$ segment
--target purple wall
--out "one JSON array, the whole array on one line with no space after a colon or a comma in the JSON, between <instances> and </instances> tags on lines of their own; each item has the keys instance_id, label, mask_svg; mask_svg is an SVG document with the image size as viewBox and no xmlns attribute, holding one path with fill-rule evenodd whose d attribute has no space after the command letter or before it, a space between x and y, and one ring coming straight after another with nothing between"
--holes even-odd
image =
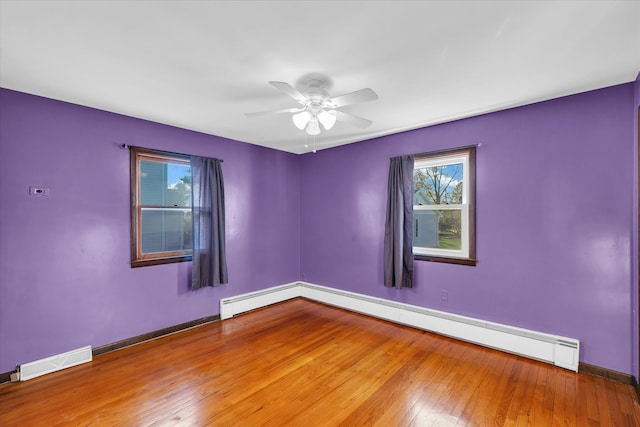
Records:
<instances>
[{"instance_id":1,"label":"purple wall","mask_svg":"<svg viewBox=\"0 0 640 427\"><path fill-rule=\"evenodd\" d=\"M155 330L219 313L219 298L299 280L299 159L294 155L96 110L7 90L0 90L0 372L12 371L16 365L87 345L99 346ZM190 262L132 269L129 265L129 151L118 147L123 143L179 152L222 158L226 189L228 264L230 283L218 288L207 288L192 293L188 288ZM50 187L49 197L29 197L29 186Z\"/></svg>"},{"instance_id":2,"label":"purple wall","mask_svg":"<svg viewBox=\"0 0 640 427\"><path fill-rule=\"evenodd\" d=\"M314 283L580 339L581 361L626 373L636 372L637 346L636 256L635 120L629 112L638 104L640 82L632 83L299 156L7 90L0 91L0 372L12 371L16 365L89 344L98 346L219 312L220 298L302 279ZM129 263L129 153L118 146L126 144L223 158L227 198L229 285L192 292L188 290L189 263L130 269ZM398 291L382 285L382 249L388 157L480 143L477 153L477 267L416 261L416 288ZM29 197L28 186L50 187L50 197ZM440 302L440 290L449 290L449 302Z\"/></svg>"},{"instance_id":3,"label":"purple wall","mask_svg":"<svg viewBox=\"0 0 640 427\"><path fill-rule=\"evenodd\" d=\"M581 361L626 373L632 373L632 324L632 273L634 145L632 110L634 95L633 83L394 135L306 155L301 157L301 278L305 281L459 314L580 339ZM389 157L477 144L477 267L419 261L415 262L415 288L400 290L383 287L382 263L386 183ZM448 290L448 302L440 301L440 290Z\"/></svg>"},{"instance_id":4,"label":"purple wall","mask_svg":"<svg viewBox=\"0 0 640 427\"><path fill-rule=\"evenodd\" d=\"M639 274L640 265L638 263L639 256L638 252L639 248L638 213L638 196L639 192L638 187L638 160L639 158L638 149L640 145L640 124L638 120L640 113L640 75L639 73L633 85L634 89L634 99L632 112L633 120L633 132L635 137L634 144L634 152L633 156L634 162L634 177L633 181L634 185L633 190L634 197L633 212L633 235L632 256L633 264L632 287L632 304L633 326L632 338L634 342L632 360L633 368L632 372L636 378L640 378L640 367L638 363L640 356L640 343L638 339L640 333L639 302L639 295L638 295L640 283Z\"/></svg>"}]
</instances>

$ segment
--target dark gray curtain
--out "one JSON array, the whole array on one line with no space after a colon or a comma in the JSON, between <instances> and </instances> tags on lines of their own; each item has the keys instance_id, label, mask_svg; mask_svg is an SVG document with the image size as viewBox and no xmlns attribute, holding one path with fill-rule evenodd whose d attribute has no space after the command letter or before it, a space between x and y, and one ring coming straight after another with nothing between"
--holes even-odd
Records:
<instances>
[{"instance_id":1,"label":"dark gray curtain","mask_svg":"<svg viewBox=\"0 0 640 427\"><path fill-rule=\"evenodd\" d=\"M390 158L387 198L387 206L385 226L384 259L384 286L398 288L413 287L413 199L413 179L414 159L412 155Z\"/></svg>"},{"instance_id":2,"label":"dark gray curtain","mask_svg":"<svg viewBox=\"0 0 640 427\"><path fill-rule=\"evenodd\" d=\"M193 246L192 269L192 291L205 286L216 286L228 282L225 248L225 217L224 184L221 166L222 160L192 156L191 161L192 183L192 220Z\"/></svg>"}]
</instances>

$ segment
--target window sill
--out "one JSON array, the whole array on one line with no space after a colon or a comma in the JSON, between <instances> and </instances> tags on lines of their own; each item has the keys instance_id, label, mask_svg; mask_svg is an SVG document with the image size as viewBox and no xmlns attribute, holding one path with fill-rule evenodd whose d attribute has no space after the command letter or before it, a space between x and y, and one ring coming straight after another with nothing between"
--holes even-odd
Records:
<instances>
[{"instance_id":1,"label":"window sill","mask_svg":"<svg viewBox=\"0 0 640 427\"><path fill-rule=\"evenodd\" d=\"M414 260L425 261L437 262L453 264L462 265L472 266L476 266L477 262L477 259L447 257L427 255L420 255L414 254Z\"/></svg>"},{"instance_id":2,"label":"window sill","mask_svg":"<svg viewBox=\"0 0 640 427\"><path fill-rule=\"evenodd\" d=\"M189 255L183 255L185 256L180 256L164 258L139 260L131 261L131 268L143 267L148 266L165 264L182 262L191 261L193 256Z\"/></svg>"}]
</instances>

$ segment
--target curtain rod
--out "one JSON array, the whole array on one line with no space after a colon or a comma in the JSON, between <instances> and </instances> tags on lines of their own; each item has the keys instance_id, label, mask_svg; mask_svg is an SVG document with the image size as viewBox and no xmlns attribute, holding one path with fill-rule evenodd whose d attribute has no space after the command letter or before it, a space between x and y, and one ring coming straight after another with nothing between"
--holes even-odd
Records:
<instances>
[{"instance_id":1,"label":"curtain rod","mask_svg":"<svg viewBox=\"0 0 640 427\"><path fill-rule=\"evenodd\" d=\"M393 156L388 159L390 159L395 157L408 156L418 157L430 155L435 155L449 153L453 153L457 151L461 151L466 150L472 148L480 147L482 143L475 144L464 146L454 148L450 148L432 151L419 153L410 154L406 154L399 156Z\"/></svg>"},{"instance_id":2,"label":"curtain rod","mask_svg":"<svg viewBox=\"0 0 640 427\"><path fill-rule=\"evenodd\" d=\"M168 151L164 150L153 149L144 147L134 146L126 144L121 144L122 149L131 149L131 148L135 149L151 151L158 152L171 155L186 157L190 157L193 155L181 153ZM220 162L224 162L224 160L222 159L214 158L215 160L219 160ZM198 156L201 157L205 157L203 156Z\"/></svg>"}]
</instances>

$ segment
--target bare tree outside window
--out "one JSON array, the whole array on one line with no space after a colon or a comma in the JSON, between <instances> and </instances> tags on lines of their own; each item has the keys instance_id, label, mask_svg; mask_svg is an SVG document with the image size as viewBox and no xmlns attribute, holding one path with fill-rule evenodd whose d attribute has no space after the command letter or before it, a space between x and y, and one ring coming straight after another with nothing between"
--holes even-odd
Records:
<instances>
[{"instance_id":1,"label":"bare tree outside window","mask_svg":"<svg viewBox=\"0 0 640 427\"><path fill-rule=\"evenodd\" d=\"M413 234L413 250L415 259L470 265L475 265L475 146L414 155Z\"/></svg>"},{"instance_id":2,"label":"bare tree outside window","mask_svg":"<svg viewBox=\"0 0 640 427\"><path fill-rule=\"evenodd\" d=\"M414 170L414 205L454 205L462 203L463 185L463 166L460 162L456 164L428 167ZM461 215L460 210L443 209L426 213L422 215L437 215L438 226L436 243L433 247L445 249L461 249Z\"/></svg>"}]
</instances>

